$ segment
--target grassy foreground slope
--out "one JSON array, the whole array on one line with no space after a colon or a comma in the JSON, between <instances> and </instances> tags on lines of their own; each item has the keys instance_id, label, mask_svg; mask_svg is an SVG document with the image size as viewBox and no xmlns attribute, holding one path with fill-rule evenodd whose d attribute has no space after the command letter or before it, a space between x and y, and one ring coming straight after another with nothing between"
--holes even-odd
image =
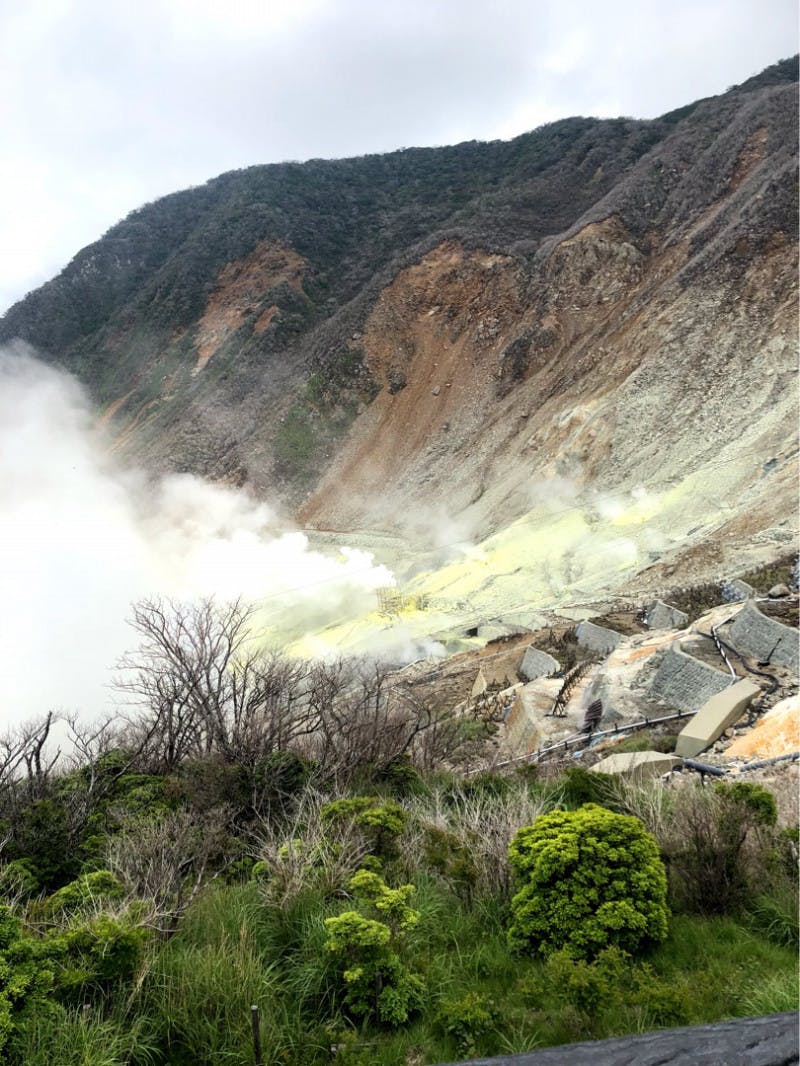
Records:
<instances>
[{"instance_id":1,"label":"grassy foreground slope","mask_svg":"<svg viewBox=\"0 0 800 1066\"><path fill-rule=\"evenodd\" d=\"M155 1066L252 1062L251 1005L259 1007L265 1063L433 1063L467 1055L523 1051L539 1046L792 1009L797 999L797 830L766 789L748 783L702 788L694 778L674 787L625 785L578 769L502 776L417 772L406 758L382 765L355 762L332 781L321 766L284 752L251 768L213 753L164 773L154 765L136 767L123 749L115 749L90 765L4 793L8 859L0 869L0 1034L5 1062L22 1066ZM615 947L613 927L606 948L588 955L566 949L511 949L508 934L519 884L508 862L508 845L517 831L551 811L589 811L587 801L642 825L654 837L667 873L667 937L628 954ZM344 955L336 952L333 931L338 921L349 928ZM590 873L579 861L573 875Z\"/></svg>"}]
</instances>

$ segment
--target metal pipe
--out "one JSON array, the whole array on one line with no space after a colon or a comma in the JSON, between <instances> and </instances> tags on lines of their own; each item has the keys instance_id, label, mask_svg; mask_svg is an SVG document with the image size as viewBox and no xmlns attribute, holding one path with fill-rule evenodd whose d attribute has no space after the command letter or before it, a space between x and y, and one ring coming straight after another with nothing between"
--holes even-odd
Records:
<instances>
[{"instance_id":1,"label":"metal pipe","mask_svg":"<svg viewBox=\"0 0 800 1066\"><path fill-rule=\"evenodd\" d=\"M696 771L704 775L707 774L711 776L725 776L729 771L725 769L715 766L709 764L701 763L691 759L683 759L683 767Z\"/></svg>"},{"instance_id":2,"label":"metal pipe","mask_svg":"<svg viewBox=\"0 0 800 1066\"><path fill-rule=\"evenodd\" d=\"M719 653L726 664L733 679L737 679L736 673L725 651L722 643L717 633L718 626L711 625L711 635ZM719 624L724 625L731 621L731 619L726 619L725 622Z\"/></svg>"},{"instance_id":3,"label":"metal pipe","mask_svg":"<svg viewBox=\"0 0 800 1066\"><path fill-rule=\"evenodd\" d=\"M745 765L739 768L739 772L744 772L757 769L787 761L794 761L800 758L800 752L794 752L766 759L759 760Z\"/></svg>"}]
</instances>

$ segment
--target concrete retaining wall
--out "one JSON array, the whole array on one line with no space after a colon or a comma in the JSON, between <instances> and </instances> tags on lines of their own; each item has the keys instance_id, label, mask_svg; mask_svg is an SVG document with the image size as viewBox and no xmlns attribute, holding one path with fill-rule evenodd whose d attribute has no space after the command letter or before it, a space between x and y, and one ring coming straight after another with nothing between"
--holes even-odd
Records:
<instances>
[{"instance_id":1,"label":"concrete retaining wall","mask_svg":"<svg viewBox=\"0 0 800 1066\"><path fill-rule=\"evenodd\" d=\"M739 681L711 698L682 730L677 739L675 751L676 755L685 758L692 758L706 750L731 726L740 718L754 698L761 693L760 687L746 679Z\"/></svg>"},{"instance_id":2,"label":"concrete retaining wall","mask_svg":"<svg viewBox=\"0 0 800 1066\"><path fill-rule=\"evenodd\" d=\"M578 644L590 650L604 654L608 654L616 648L623 639L622 634L587 621L581 621L576 628L576 633Z\"/></svg>"},{"instance_id":3,"label":"concrete retaining wall","mask_svg":"<svg viewBox=\"0 0 800 1066\"><path fill-rule=\"evenodd\" d=\"M524 701L518 697L505 722L505 735L506 741L511 750L523 754L528 754L537 749L539 738L538 731L529 716Z\"/></svg>"},{"instance_id":4,"label":"concrete retaining wall","mask_svg":"<svg viewBox=\"0 0 800 1066\"><path fill-rule=\"evenodd\" d=\"M531 681L537 678L554 674L560 670L560 664L555 658L531 645L526 650L518 671L525 681Z\"/></svg>"},{"instance_id":5,"label":"concrete retaining wall","mask_svg":"<svg viewBox=\"0 0 800 1066\"><path fill-rule=\"evenodd\" d=\"M738 614L731 625L728 636L728 642L738 651L758 660L770 658L771 663L787 666L797 673L800 666L800 650L798 646L798 631L764 615L754 603L748 601Z\"/></svg>"},{"instance_id":6,"label":"concrete retaining wall","mask_svg":"<svg viewBox=\"0 0 800 1066\"><path fill-rule=\"evenodd\" d=\"M489 622L477 626L477 637L488 642L510 636L521 635L529 631L526 627L514 625L510 625L498 622Z\"/></svg>"},{"instance_id":7,"label":"concrete retaining wall","mask_svg":"<svg viewBox=\"0 0 800 1066\"><path fill-rule=\"evenodd\" d=\"M676 641L665 652L650 686L651 694L680 710L697 711L713 696L729 687L732 680L730 674L722 672L680 651L680 642Z\"/></svg>"},{"instance_id":8,"label":"concrete retaining wall","mask_svg":"<svg viewBox=\"0 0 800 1066\"><path fill-rule=\"evenodd\" d=\"M688 614L659 600L657 600L648 606L645 615L645 620L648 627L654 629L684 629L688 624Z\"/></svg>"}]
</instances>

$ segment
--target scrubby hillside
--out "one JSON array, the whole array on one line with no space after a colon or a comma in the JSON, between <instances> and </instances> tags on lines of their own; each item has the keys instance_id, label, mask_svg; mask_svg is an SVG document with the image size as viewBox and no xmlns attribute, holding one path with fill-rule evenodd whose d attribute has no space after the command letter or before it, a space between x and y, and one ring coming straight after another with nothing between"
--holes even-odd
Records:
<instances>
[{"instance_id":1,"label":"scrubby hillside","mask_svg":"<svg viewBox=\"0 0 800 1066\"><path fill-rule=\"evenodd\" d=\"M63 273L12 308L0 323L0 341L20 336L87 382L122 452L156 469L190 470L280 496L307 524L330 529L407 529L407 516L439 508L481 536L505 526L531 508L531 484L566 478L576 490L658 489L679 510L713 494L715 502L692 521L740 544L774 527L791 538L795 445L797 59L781 62L747 83L652 121L570 118L509 141L405 151L356 159L259 166L228 174L139 209L76 257Z\"/></svg>"}]
</instances>

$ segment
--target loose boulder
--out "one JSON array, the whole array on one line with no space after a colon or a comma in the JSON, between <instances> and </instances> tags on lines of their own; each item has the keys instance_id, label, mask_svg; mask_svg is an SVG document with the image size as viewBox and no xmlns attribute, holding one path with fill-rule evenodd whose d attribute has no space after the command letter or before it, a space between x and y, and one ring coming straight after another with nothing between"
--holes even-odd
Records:
<instances>
[{"instance_id":1,"label":"loose boulder","mask_svg":"<svg viewBox=\"0 0 800 1066\"><path fill-rule=\"evenodd\" d=\"M767 594L768 598L773 599L785 598L791 595L791 591L786 584L777 584L770 588Z\"/></svg>"}]
</instances>

